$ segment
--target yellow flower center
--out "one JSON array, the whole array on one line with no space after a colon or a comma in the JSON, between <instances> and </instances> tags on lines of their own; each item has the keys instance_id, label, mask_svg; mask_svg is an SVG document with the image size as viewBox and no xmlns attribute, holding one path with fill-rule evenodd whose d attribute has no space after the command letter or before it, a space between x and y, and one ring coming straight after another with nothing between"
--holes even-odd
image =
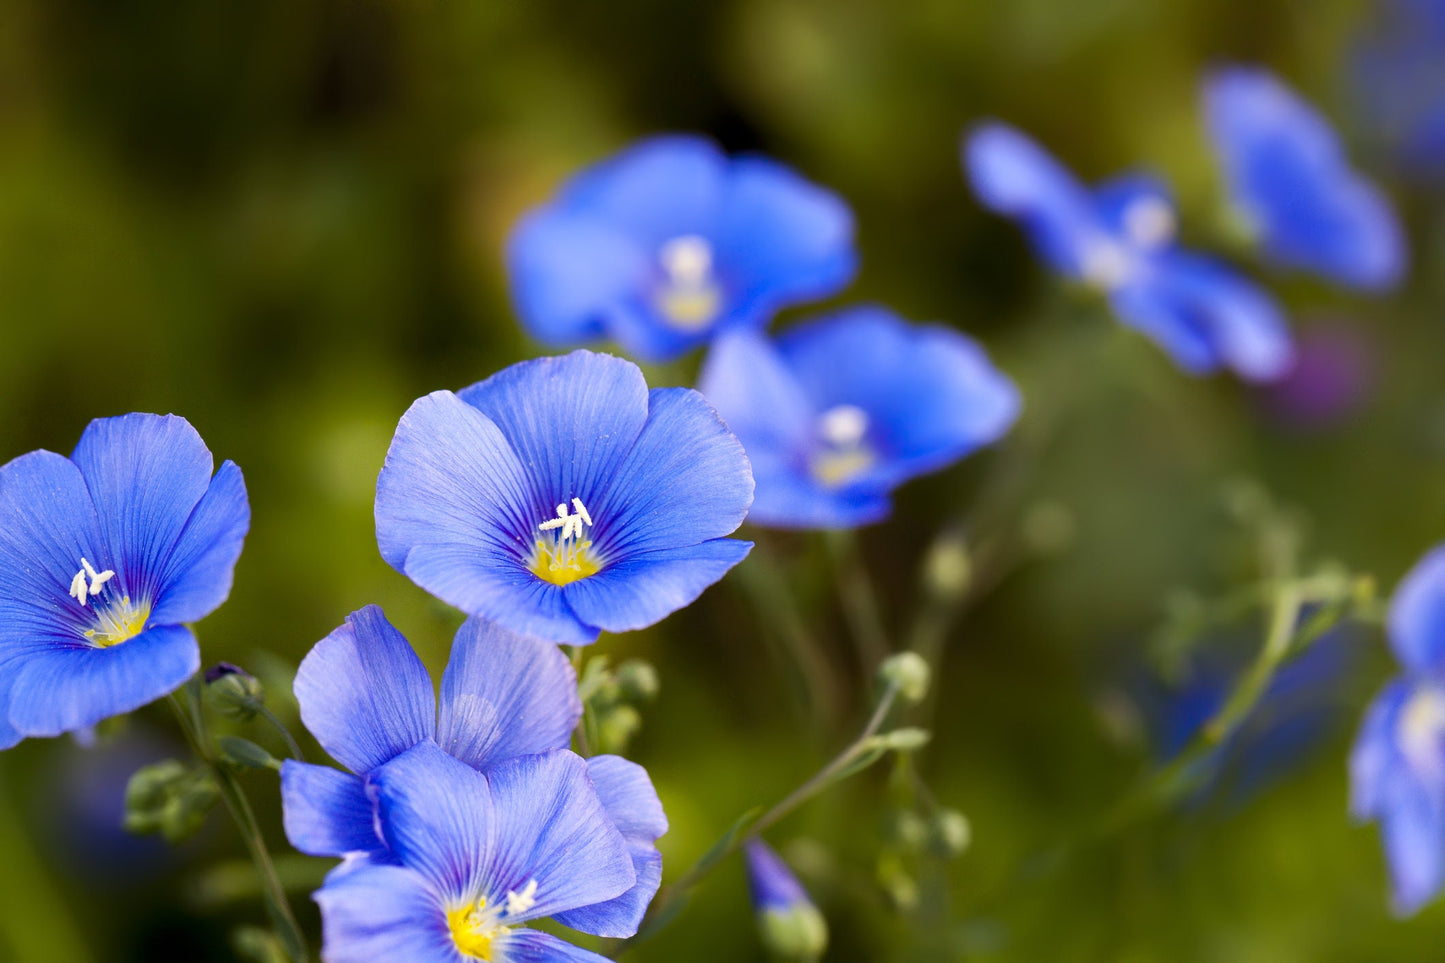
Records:
<instances>
[{"instance_id":1,"label":"yellow flower center","mask_svg":"<svg viewBox=\"0 0 1445 963\"><path fill-rule=\"evenodd\" d=\"M108 647L116 645L140 634L145 630L152 606L144 601L134 605L129 596L124 596L117 602L103 609L96 607L97 626L85 632L86 638L99 647Z\"/></svg>"},{"instance_id":2,"label":"yellow flower center","mask_svg":"<svg viewBox=\"0 0 1445 963\"><path fill-rule=\"evenodd\" d=\"M466 956L491 962L494 941L510 932L510 927L502 926L496 913L487 911L486 902L484 898L475 904L452 909L447 914L448 927L455 945L459 952Z\"/></svg>"},{"instance_id":3,"label":"yellow flower center","mask_svg":"<svg viewBox=\"0 0 1445 963\"><path fill-rule=\"evenodd\" d=\"M656 296L657 309L673 327L686 331L700 331L716 319L722 305L722 292L714 280L712 247L706 239L697 235L686 235L672 239L663 245L658 256L666 280Z\"/></svg>"},{"instance_id":4,"label":"yellow flower center","mask_svg":"<svg viewBox=\"0 0 1445 963\"><path fill-rule=\"evenodd\" d=\"M556 516L539 525L539 532L528 567L537 577L556 585L563 586L595 574L604 566L602 560L594 550L592 541L585 536L585 529L593 525L591 517L581 499L574 497L571 502L572 513L565 502L556 507Z\"/></svg>"},{"instance_id":5,"label":"yellow flower center","mask_svg":"<svg viewBox=\"0 0 1445 963\"><path fill-rule=\"evenodd\" d=\"M856 406L844 404L829 409L818 419L818 433L823 443L811 459L810 468L815 479L828 489L842 487L866 471L876 463L876 455L865 442L869 421L867 413Z\"/></svg>"}]
</instances>

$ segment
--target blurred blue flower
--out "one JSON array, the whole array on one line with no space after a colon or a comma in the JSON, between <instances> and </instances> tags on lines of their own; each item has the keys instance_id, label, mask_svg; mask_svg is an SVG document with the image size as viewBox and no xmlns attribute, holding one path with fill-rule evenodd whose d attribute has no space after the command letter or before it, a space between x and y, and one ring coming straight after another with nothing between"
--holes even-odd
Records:
<instances>
[{"instance_id":1,"label":"blurred blue flower","mask_svg":"<svg viewBox=\"0 0 1445 963\"><path fill-rule=\"evenodd\" d=\"M750 894L763 940L771 952L783 960L817 960L825 950L828 936L826 922L803 887L780 857L762 840L755 838L746 841L744 850Z\"/></svg>"},{"instance_id":2,"label":"blurred blue flower","mask_svg":"<svg viewBox=\"0 0 1445 963\"><path fill-rule=\"evenodd\" d=\"M1388 633L1393 652L1406 669L1404 675L1387 686L1367 711L1350 760L1352 814L1361 821L1378 820L1393 883L1393 907L1399 915L1413 914L1436 895L1445 881L1445 681L1445 547L1436 547L1398 585L1389 610Z\"/></svg>"},{"instance_id":3,"label":"blurred blue flower","mask_svg":"<svg viewBox=\"0 0 1445 963\"><path fill-rule=\"evenodd\" d=\"M752 543L724 538L742 523L752 498L753 480L743 448L700 394L688 388L648 389L640 369L626 360L579 350L569 355L518 363L458 393L438 391L416 401L400 421L378 481L375 511L379 547L386 561L445 602L513 629L561 643L588 644L603 630L619 632L648 626L689 603L746 555Z\"/></svg>"},{"instance_id":4,"label":"blurred blue flower","mask_svg":"<svg viewBox=\"0 0 1445 963\"><path fill-rule=\"evenodd\" d=\"M1040 257L1063 277L1091 285L1107 295L1115 315L1159 344L1183 370L1200 375L1227 367L1251 381L1270 381L1288 371L1293 355L1286 323L1268 294L1221 262L1181 250L1175 243L1177 220L1172 200L1161 182L1137 174L1110 181L1091 193L1027 136L1004 124L988 123L971 130L964 144L964 164L975 191L985 207L1021 221Z\"/></svg>"},{"instance_id":5,"label":"blurred blue flower","mask_svg":"<svg viewBox=\"0 0 1445 963\"><path fill-rule=\"evenodd\" d=\"M754 333L739 332L719 338L707 360L698 386L741 440L749 456L757 486L749 521L766 526L804 528L847 528L878 521L890 513L890 491L910 478L942 468L1003 435L1013 423L1021 405L1018 391L970 338L942 326L912 326L880 307L857 307L793 328L773 343Z\"/></svg>"},{"instance_id":6,"label":"blurred blue flower","mask_svg":"<svg viewBox=\"0 0 1445 963\"><path fill-rule=\"evenodd\" d=\"M371 773L367 782L376 802L376 833L388 844L389 863L358 854L332 871L314 897L322 910L323 958L331 963L370 963L402 959L412 963L460 963L464 958L497 961L605 961L601 957L524 924L613 899L635 885L635 874L625 843L592 788L584 760L565 750L512 759L480 772L424 741Z\"/></svg>"},{"instance_id":7,"label":"blurred blue flower","mask_svg":"<svg viewBox=\"0 0 1445 963\"><path fill-rule=\"evenodd\" d=\"M1361 37L1353 59L1352 72L1363 123L1385 144L1405 173L1438 180L1445 172L1445 0L1384 0L1373 7L1374 22Z\"/></svg>"},{"instance_id":8,"label":"blurred blue flower","mask_svg":"<svg viewBox=\"0 0 1445 963\"><path fill-rule=\"evenodd\" d=\"M295 848L314 856L368 855L376 862L394 862L389 841L377 832L374 774L393 759L420 744L435 744L466 765L486 773L515 759L566 749L582 711L572 666L555 645L473 618L459 628L442 681L439 710L428 673L408 643L376 606L367 606L315 646L299 666L294 687L304 723L327 752L351 772L288 760L282 767L282 793L286 834ZM608 819L624 839L636 877L630 888L596 904L577 903L554 916L566 925L601 935L624 937L634 933L661 880L661 858L654 841L667 831L667 819L644 768L618 756L600 755L586 760L586 773Z\"/></svg>"},{"instance_id":9,"label":"blurred blue flower","mask_svg":"<svg viewBox=\"0 0 1445 963\"><path fill-rule=\"evenodd\" d=\"M48 451L31 451L0 468L0 734L0 748L8 748L28 736L51 736L84 729L108 717L131 711L173 691L199 668L199 646L186 624L201 619L225 601L249 522L249 507L240 470L227 460L213 478L212 455L190 423L176 416L132 414L90 422L70 459Z\"/></svg>"},{"instance_id":10,"label":"blurred blue flower","mask_svg":"<svg viewBox=\"0 0 1445 963\"><path fill-rule=\"evenodd\" d=\"M668 136L649 139L573 178L554 200L524 217L509 241L507 255L514 301L530 332L546 344L564 346L609 337L639 359L668 360L708 341L716 331L732 327L762 328L779 308L833 294L852 278L856 265L852 214L842 199L775 162L761 157L728 158L710 141L700 137Z\"/></svg>"},{"instance_id":11,"label":"blurred blue flower","mask_svg":"<svg viewBox=\"0 0 1445 963\"><path fill-rule=\"evenodd\" d=\"M1269 72L1257 68L1231 67L1213 71L1205 82L1203 94L1209 129L1237 212L1268 258L1284 266L1310 271L1351 287L1375 290L1393 287L1404 274L1406 255L1402 231L1385 196L1351 169L1337 136L1323 117Z\"/></svg>"}]
</instances>

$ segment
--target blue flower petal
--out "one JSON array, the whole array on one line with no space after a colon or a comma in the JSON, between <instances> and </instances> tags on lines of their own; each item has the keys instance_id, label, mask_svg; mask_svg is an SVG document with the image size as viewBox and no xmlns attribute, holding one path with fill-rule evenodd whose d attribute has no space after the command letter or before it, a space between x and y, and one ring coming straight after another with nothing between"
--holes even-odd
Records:
<instances>
[{"instance_id":1,"label":"blue flower petal","mask_svg":"<svg viewBox=\"0 0 1445 963\"><path fill-rule=\"evenodd\" d=\"M574 669L556 645L538 638L521 635L499 625L475 618L467 620L457 633L442 682L437 742L444 750L473 767L484 770L505 759L567 747L582 711Z\"/></svg>"},{"instance_id":2,"label":"blue flower petal","mask_svg":"<svg viewBox=\"0 0 1445 963\"><path fill-rule=\"evenodd\" d=\"M366 773L422 741L432 738L437 714L431 680L413 649L373 604L351 614L344 624L314 646L298 668L294 686L304 724L331 756L358 774Z\"/></svg>"},{"instance_id":3,"label":"blue flower petal","mask_svg":"<svg viewBox=\"0 0 1445 963\"><path fill-rule=\"evenodd\" d=\"M975 192L983 204L995 212L1022 220L1040 256L1059 272L1076 279L1083 279L1090 248L1107 239L1103 226L1087 192L1072 175L1030 139L1012 127L998 123L987 123L974 128L965 139L963 154L964 165Z\"/></svg>"},{"instance_id":4,"label":"blue flower petal","mask_svg":"<svg viewBox=\"0 0 1445 963\"><path fill-rule=\"evenodd\" d=\"M599 221L620 227L650 251L675 236L714 234L719 207L725 191L728 160L712 141L700 137L668 135L648 139L576 176L563 190L558 205L569 212L584 212Z\"/></svg>"},{"instance_id":5,"label":"blue flower petal","mask_svg":"<svg viewBox=\"0 0 1445 963\"><path fill-rule=\"evenodd\" d=\"M152 609L151 620L158 624L178 624L198 621L225 601L231 589L234 569L250 524L250 508L241 471L232 461L225 461L212 479L206 492L192 512L160 573L161 592Z\"/></svg>"},{"instance_id":6,"label":"blue flower petal","mask_svg":"<svg viewBox=\"0 0 1445 963\"><path fill-rule=\"evenodd\" d=\"M1379 817L1388 794L1388 783L1395 770L1399 755L1394 743L1394 734L1400 708L1411 691L1409 684L1397 679L1377 696L1368 709L1353 747L1349 761L1350 781L1350 811L1355 819L1363 821Z\"/></svg>"},{"instance_id":7,"label":"blue flower petal","mask_svg":"<svg viewBox=\"0 0 1445 963\"><path fill-rule=\"evenodd\" d=\"M284 830L292 846L308 855L338 857L357 852L371 852L383 849L384 845L375 828L374 807L367 795L364 778L332 768L287 760L282 763L281 784Z\"/></svg>"},{"instance_id":8,"label":"blue flower petal","mask_svg":"<svg viewBox=\"0 0 1445 963\"><path fill-rule=\"evenodd\" d=\"M429 742L418 744L368 775L376 796L383 837L402 864L420 873L436 893L459 900L469 896L474 900L477 884L488 885L492 878L483 876L503 830L486 777ZM538 795L529 800L533 820L538 817L537 806L550 797ZM504 890L487 894L489 898L504 895Z\"/></svg>"},{"instance_id":9,"label":"blue flower petal","mask_svg":"<svg viewBox=\"0 0 1445 963\"><path fill-rule=\"evenodd\" d=\"M450 932L442 902L419 873L404 867L364 865L330 876L324 886L313 895L321 910L323 929L323 959L330 963L377 963L396 960L411 963L462 963Z\"/></svg>"},{"instance_id":10,"label":"blue flower petal","mask_svg":"<svg viewBox=\"0 0 1445 963\"><path fill-rule=\"evenodd\" d=\"M631 631L649 626L690 603L746 556L753 543L730 539L714 539L703 543L633 555L620 562L612 563L595 575L569 584L563 590L568 604L582 621L610 632Z\"/></svg>"},{"instance_id":11,"label":"blue flower petal","mask_svg":"<svg viewBox=\"0 0 1445 963\"><path fill-rule=\"evenodd\" d=\"M77 642L71 647L53 647L27 655L12 685L9 710L9 724L26 736L54 736L88 727L112 716L132 711L175 690L199 669L199 648L190 630L180 626L156 626L117 645L103 648Z\"/></svg>"},{"instance_id":12,"label":"blue flower petal","mask_svg":"<svg viewBox=\"0 0 1445 963\"><path fill-rule=\"evenodd\" d=\"M763 453L794 452L805 446L812 433L817 412L795 377L771 343L753 332L739 331L720 335L709 352L698 381L698 388L744 445L756 477L760 474L758 464Z\"/></svg>"},{"instance_id":13,"label":"blue flower petal","mask_svg":"<svg viewBox=\"0 0 1445 963\"><path fill-rule=\"evenodd\" d=\"M587 759L588 770L599 799L627 844L637 878L636 884L624 894L607 901L556 915L555 919L564 925L586 932L609 937L625 938L634 934L661 882L662 860L654 842L669 829L666 817L651 781L643 767L617 756L603 755Z\"/></svg>"},{"instance_id":14,"label":"blue flower petal","mask_svg":"<svg viewBox=\"0 0 1445 963\"><path fill-rule=\"evenodd\" d=\"M1445 880L1445 799L1414 780L1397 780L1390 785L1384 811L1381 815L1381 832L1392 881L1394 911L1401 916L1410 916L1435 897Z\"/></svg>"},{"instance_id":15,"label":"blue flower petal","mask_svg":"<svg viewBox=\"0 0 1445 963\"><path fill-rule=\"evenodd\" d=\"M748 872L749 887L755 909L759 910L776 909L788 909L800 903L806 904L811 902L807 893L781 858L763 841L755 838L748 841L744 848Z\"/></svg>"},{"instance_id":16,"label":"blue flower petal","mask_svg":"<svg viewBox=\"0 0 1445 963\"><path fill-rule=\"evenodd\" d=\"M485 873L490 900L503 900L508 891L523 892L535 880L535 905L516 917L517 921L544 917L615 898L635 886L636 876L627 847L599 800L588 776L585 760L566 750L510 760L495 767L486 774L494 802L496 850Z\"/></svg>"},{"instance_id":17,"label":"blue flower petal","mask_svg":"<svg viewBox=\"0 0 1445 963\"><path fill-rule=\"evenodd\" d=\"M1149 174L1135 173L1114 178L1097 187L1094 192L1094 200L1101 219L1110 232L1125 239L1132 247L1145 251L1161 249L1170 246L1174 240L1176 220L1172 195L1163 181Z\"/></svg>"},{"instance_id":18,"label":"blue flower petal","mask_svg":"<svg viewBox=\"0 0 1445 963\"><path fill-rule=\"evenodd\" d=\"M511 963L608 963L608 958L566 942L547 933L529 929L515 929L494 943L499 959Z\"/></svg>"},{"instance_id":19,"label":"blue flower petal","mask_svg":"<svg viewBox=\"0 0 1445 963\"><path fill-rule=\"evenodd\" d=\"M757 494L749 514L749 522L762 526L786 529L850 529L881 522L891 514L892 505L888 492L874 484L854 484L830 490L821 487L796 467L777 469L768 463L777 459L768 459L755 455L755 474L758 480Z\"/></svg>"},{"instance_id":20,"label":"blue flower petal","mask_svg":"<svg viewBox=\"0 0 1445 963\"><path fill-rule=\"evenodd\" d=\"M610 567L639 554L695 544L735 532L746 516L753 494L753 478L744 448L701 394L688 388L662 388L649 393L647 421L602 497L589 506L596 525L593 536L597 551ZM591 618L579 610L585 622Z\"/></svg>"},{"instance_id":21,"label":"blue flower petal","mask_svg":"<svg viewBox=\"0 0 1445 963\"><path fill-rule=\"evenodd\" d=\"M1404 577L1396 588L1391 600L1388 617L1389 640L1397 658L1413 674L1445 679L1445 545L1431 550Z\"/></svg>"},{"instance_id":22,"label":"blue flower petal","mask_svg":"<svg viewBox=\"0 0 1445 963\"><path fill-rule=\"evenodd\" d=\"M86 481L110 547L116 573L114 588L137 600L155 600L162 591L166 564L191 514L210 484L213 467L212 455L194 428L184 418L139 413L91 421L71 456Z\"/></svg>"}]
</instances>

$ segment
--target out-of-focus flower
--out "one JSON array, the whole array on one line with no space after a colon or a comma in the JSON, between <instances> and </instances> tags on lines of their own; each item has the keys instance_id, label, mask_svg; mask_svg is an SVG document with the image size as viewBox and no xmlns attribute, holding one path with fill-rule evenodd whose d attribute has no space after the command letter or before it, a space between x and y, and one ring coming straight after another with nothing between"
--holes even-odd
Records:
<instances>
[{"instance_id":1,"label":"out-of-focus flower","mask_svg":"<svg viewBox=\"0 0 1445 963\"><path fill-rule=\"evenodd\" d=\"M725 538L742 523L752 498L753 478L742 446L698 392L680 387L649 390L637 365L609 356L579 350L569 355L519 363L458 393L438 391L416 401L400 421L378 481L375 511L379 547L385 560L431 593L466 612L558 643L589 644L603 631L642 629L689 603L748 554L752 543Z\"/></svg>"},{"instance_id":2,"label":"out-of-focus flower","mask_svg":"<svg viewBox=\"0 0 1445 963\"><path fill-rule=\"evenodd\" d=\"M1359 411L1367 402L1373 391L1377 375L1378 359L1375 345L1362 328L1344 323L1327 323L1313 326L1302 332L1298 339L1295 365L1285 377L1270 385L1265 396L1270 411L1285 425L1300 431L1317 431L1332 428Z\"/></svg>"},{"instance_id":3,"label":"out-of-focus flower","mask_svg":"<svg viewBox=\"0 0 1445 963\"><path fill-rule=\"evenodd\" d=\"M1207 121L1237 213L1268 259L1281 265L1308 271L1352 287L1377 291L1394 286L1404 274L1406 255L1403 234L1386 197L1351 168L1337 136L1323 117L1271 74L1258 68L1230 67L1211 72L1202 89Z\"/></svg>"},{"instance_id":4,"label":"out-of-focus flower","mask_svg":"<svg viewBox=\"0 0 1445 963\"><path fill-rule=\"evenodd\" d=\"M1291 362L1291 345L1284 318L1266 293L1222 262L1184 251L1175 244L1177 216L1165 186L1150 177L1134 175L1118 178L1091 192L1029 138L1002 123L987 123L972 130L964 142L964 164L975 191L985 207L1021 221L1040 257L1064 277L1093 286L1107 295L1113 310L1122 321L1154 340L1186 371L1200 375L1226 367L1251 381L1269 381L1285 373Z\"/></svg>"},{"instance_id":5,"label":"out-of-focus flower","mask_svg":"<svg viewBox=\"0 0 1445 963\"><path fill-rule=\"evenodd\" d=\"M968 337L941 326L911 326L883 308L861 306L808 323L771 342L755 334L739 332L719 339L707 360L698 386L741 440L752 463L757 490L748 520L766 526L802 528L847 528L878 521L890 513L890 491L910 478L941 468L1004 435L1017 416L1021 398L1012 382L992 366L982 349Z\"/></svg>"},{"instance_id":6,"label":"out-of-focus flower","mask_svg":"<svg viewBox=\"0 0 1445 963\"><path fill-rule=\"evenodd\" d=\"M1398 914L1411 915L1436 896L1445 880L1445 685L1441 681L1445 668L1445 548L1435 548L1402 580L1391 602L1387 628L1392 649L1406 671L1376 698L1365 717L1350 760L1352 814L1361 821L1378 820L1393 883L1393 907Z\"/></svg>"},{"instance_id":7,"label":"out-of-focus flower","mask_svg":"<svg viewBox=\"0 0 1445 963\"><path fill-rule=\"evenodd\" d=\"M391 843L377 831L373 774L392 759L420 744L435 744L474 769L487 773L515 759L565 749L582 711L573 668L555 645L473 618L459 629L442 681L439 711L428 673L410 646L376 606L367 606L315 646L298 669L294 687L304 723L327 752L351 772L289 760L281 767L285 832L295 848L316 857L367 854L376 862L392 862ZM585 760L586 775L608 818L622 836L634 866L635 884L598 904L575 903L554 915L566 925L600 935L624 937L634 933L661 880L661 858L654 841L667 831L667 819L644 768L617 756L600 755Z\"/></svg>"},{"instance_id":8,"label":"out-of-focus flower","mask_svg":"<svg viewBox=\"0 0 1445 963\"><path fill-rule=\"evenodd\" d=\"M759 157L728 158L710 141L699 137L669 136L650 139L581 174L564 186L557 198L524 218L510 240L507 256L514 300L530 332L547 344L563 346L609 337L643 360L667 360L706 342L716 331L733 327L761 328L780 307L830 295L849 282L856 268L851 211L838 196L805 180L781 164Z\"/></svg>"},{"instance_id":9,"label":"out-of-focus flower","mask_svg":"<svg viewBox=\"0 0 1445 963\"><path fill-rule=\"evenodd\" d=\"M213 457L196 431L182 417L132 414L90 422L70 459L48 451L31 451L0 468L0 747L11 747L26 736L51 736L84 729L108 717L131 711L173 691L199 668L199 646L186 624L198 621L225 601L251 515L240 470L229 460L212 477Z\"/></svg>"},{"instance_id":10,"label":"out-of-focus flower","mask_svg":"<svg viewBox=\"0 0 1445 963\"><path fill-rule=\"evenodd\" d=\"M1405 173L1439 181L1445 173L1445 3L1440 0L1387 0L1372 6L1373 21L1359 41L1352 67L1362 123L1389 149Z\"/></svg>"},{"instance_id":11,"label":"out-of-focus flower","mask_svg":"<svg viewBox=\"0 0 1445 963\"><path fill-rule=\"evenodd\" d=\"M503 961L605 961L602 957L527 926L528 922L617 898L636 883L626 844L593 791L584 760L565 750L511 759L480 773L428 741L411 748L370 774L368 783L376 801L376 832L387 844L389 863L358 855L334 869L315 896L323 918L323 958L334 963L367 963L402 959L412 963L456 963L469 959Z\"/></svg>"},{"instance_id":12,"label":"out-of-focus flower","mask_svg":"<svg viewBox=\"0 0 1445 963\"><path fill-rule=\"evenodd\" d=\"M770 952L784 960L811 961L819 959L827 947L828 933L826 921L785 863L767 844L758 839L750 839L744 847L750 893L763 942Z\"/></svg>"}]
</instances>

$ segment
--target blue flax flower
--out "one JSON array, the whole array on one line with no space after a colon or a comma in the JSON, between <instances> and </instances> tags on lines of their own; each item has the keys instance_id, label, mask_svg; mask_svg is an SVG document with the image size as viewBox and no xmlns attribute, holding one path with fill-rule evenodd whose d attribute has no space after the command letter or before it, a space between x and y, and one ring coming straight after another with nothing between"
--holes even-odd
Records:
<instances>
[{"instance_id":1,"label":"blue flax flower","mask_svg":"<svg viewBox=\"0 0 1445 963\"><path fill-rule=\"evenodd\" d=\"M199 668L199 646L186 624L198 621L225 601L249 522L249 507L240 470L228 460L213 477L212 455L192 426L181 417L134 414L91 421L70 458L40 449L0 466L0 747L9 748L25 737L59 735L138 708L174 690Z\"/></svg>"},{"instance_id":2,"label":"blue flax flower","mask_svg":"<svg viewBox=\"0 0 1445 963\"><path fill-rule=\"evenodd\" d=\"M1352 170L1336 135L1324 118L1266 70L1239 67L1216 70L1205 80L1204 99L1208 125L1238 214L1271 260L1285 266L1306 270L1360 289L1385 289L1397 284L1405 268L1405 249L1401 230L1386 199L1376 188Z\"/></svg>"},{"instance_id":3,"label":"blue flax flower","mask_svg":"<svg viewBox=\"0 0 1445 963\"><path fill-rule=\"evenodd\" d=\"M372 963L403 960L412 963L602 961L606 959L525 925L529 922L614 898L634 885L635 875L625 842L604 811L581 758L565 750L515 758L480 772L424 741L371 773L368 786L375 799L376 834L387 843L390 862L357 855L333 870L315 896L323 919L323 958L330 963Z\"/></svg>"},{"instance_id":4,"label":"blue flax flower","mask_svg":"<svg viewBox=\"0 0 1445 963\"><path fill-rule=\"evenodd\" d=\"M643 360L667 360L706 342L716 330L737 326L761 328L780 307L833 294L851 279L856 267L852 214L841 199L775 162L759 157L728 158L710 141L699 137L667 136L647 140L572 179L551 202L525 216L509 241L507 257L515 303L530 332L547 344L563 346L609 337Z\"/></svg>"},{"instance_id":5,"label":"blue flax flower","mask_svg":"<svg viewBox=\"0 0 1445 963\"><path fill-rule=\"evenodd\" d=\"M629 361L579 350L567 356L521 362L458 393L438 391L416 401L400 421L378 481L375 511L379 546L384 559L445 602L523 633L561 643L588 644L603 630L617 632L646 627L689 603L745 556L752 544L725 538L741 524L752 498L753 478L741 445L698 392L681 388L648 389L640 370Z\"/></svg>"},{"instance_id":6,"label":"blue flax flower","mask_svg":"<svg viewBox=\"0 0 1445 963\"><path fill-rule=\"evenodd\" d=\"M826 921L789 868L771 847L755 837L745 844L744 850L750 894L762 938L769 950L785 960L817 960L826 948L828 936Z\"/></svg>"},{"instance_id":7,"label":"blue flax flower","mask_svg":"<svg viewBox=\"0 0 1445 963\"><path fill-rule=\"evenodd\" d=\"M394 759L421 744L435 745L466 765L487 774L520 758L565 750L582 711L572 666L555 645L471 618L458 630L442 681L439 710L428 673L408 643L375 606L367 606L315 646L300 665L294 687L304 723L330 755L351 771L291 761L282 764L282 789L285 829L294 847L313 856L366 856L374 862L391 863L397 858L390 841L377 831L375 775ZM618 756L602 755L585 760L585 773L610 825L623 839L636 877L629 887L591 903L577 903L550 914L568 926L605 936L625 937L634 933L661 880L661 859L654 842L667 831L667 820L645 769Z\"/></svg>"},{"instance_id":8,"label":"blue flax flower","mask_svg":"<svg viewBox=\"0 0 1445 963\"><path fill-rule=\"evenodd\" d=\"M1352 812L1358 820L1378 820L1393 883L1393 904L1397 914L1411 915L1434 897L1445 880L1445 681L1445 548L1435 548L1403 579L1392 600L1387 624L1391 646L1406 671L1376 698L1365 717L1350 760Z\"/></svg>"},{"instance_id":9,"label":"blue flax flower","mask_svg":"<svg viewBox=\"0 0 1445 963\"><path fill-rule=\"evenodd\" d=\"M757 488L749 520L768 527L845 528L876 522L890 513L890 490L909 479L941 468L1002 436L1015 421L1021 400L1012 382L993 367L982 349L968 337L942 326L913 326L879 307L856 307L794 328L772 343L757 334L740 332L720 338L707 359L699 387L743 442L752 463Z\"/></svg>"},{"instance_id":10,"label":"blue flax flower","mask_svg":"<svg viewBox=\"0 0 1445 963\"><path fill-rule=\"evenodd\" d=\"M1177 215L1167 190L1153 178L1135 175L1118 178L1091 192L1029 138L1007 125L988 123L973 130L965 141L964 162L976 194L987 208L1021 221L1040 257L1062 276L1092 286L1106 294L1120 320L1154 340L1185 370L1199 375L1228 367L1247 380L1270 381L1288 370L1293 355L1286 325L1276 305L1262 290L1221 262L1179 249L1175 242Z\"/></svg>"}]
</instances>

